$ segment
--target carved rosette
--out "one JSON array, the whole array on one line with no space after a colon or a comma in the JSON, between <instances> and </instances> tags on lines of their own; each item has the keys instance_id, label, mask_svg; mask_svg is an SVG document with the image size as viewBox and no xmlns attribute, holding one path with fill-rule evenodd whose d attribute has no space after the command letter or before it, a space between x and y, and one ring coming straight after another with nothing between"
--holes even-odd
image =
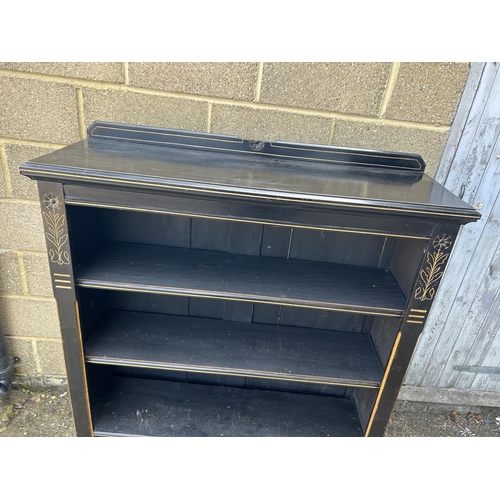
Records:
<instances>
[{"instance_id":1,"label":"carved rosette","mask_svg":"<svg viewBox=\"0 0 500 500\"><path fill-rule=\"evenodd\" d=\"M61 207L61 203L57 195L50 194L46 194L43 199L43 203L46 208L42 213L46 223L46 230L45 234L48 242L48 251L51 262L61 265L67 265L71 262L67 245L68 239L68 235L65 231L65 214L60 213Z\"/></svg>"},{"instance_id":2,"label":"carved rosette","mask_svg":"<svg viewBox=\"0 0 500 500\"><path fill-rule=\"evenodd\" d=\"M433 300L438 283L444 272L445 263L448 258L452 244L452 239L450 235L443 234L438 236L433 240L432 245L434 252L427 252L426 259L426 267L421 269L419 275L419 285L415 291L415 298L421 301Z\"/></svg>"}]
</instances>

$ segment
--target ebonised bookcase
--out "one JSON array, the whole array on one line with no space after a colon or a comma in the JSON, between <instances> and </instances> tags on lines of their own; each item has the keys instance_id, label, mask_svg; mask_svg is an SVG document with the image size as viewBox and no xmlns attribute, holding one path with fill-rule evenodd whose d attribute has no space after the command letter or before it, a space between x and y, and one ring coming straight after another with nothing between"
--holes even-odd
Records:
<instances>
[{"instance_id":1,"label":"ebonised bookcase","mask_svg":"<svg viewBox=\"0 0 500 500\"><path fill-rule=\"evenodd\" d=\"M78 436L382 436L461 225L477 220L481 215L424 173L425 164L419 155L285 143L267 143L220 135L99 122L90 125L87 139L21 165L20 172L38 181L53 288L59 311L69 388Z\"/></svg>"}]
</instances>

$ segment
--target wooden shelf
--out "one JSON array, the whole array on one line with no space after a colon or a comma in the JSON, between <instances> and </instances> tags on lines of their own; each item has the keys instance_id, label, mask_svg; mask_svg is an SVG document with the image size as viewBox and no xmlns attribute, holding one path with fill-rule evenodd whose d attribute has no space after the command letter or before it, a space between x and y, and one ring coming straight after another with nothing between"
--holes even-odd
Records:
<instances>
[{"instance_id":1,"label":"wooden shelf","mask_svg":"<svg viewBox=\"0 0 500 500\"><path fill-rule=\"evenodd\" d=\"M361 436L362 432L354 405L350 399L222 387L123 377L111 381L106 394L99 398L93 410L94 436L160 436L183 437L212 436L270 437L299 436L309 437L318 436Z\"/></svg>"},{"instance_id":2,"label":"wooden shelf","mask_svg":"<svg viewBox=\"0 0 500 500\"><path fill-rule=\"evenodd\" d=\"M405 305L405 298L389 270L357 266L268 257L246 256L221 252L124 243L110 243L86 259L76 270L77 285L94 288L125 290L237 300L355 312L374 315L401 316Z\"/></svg>"},{"instance_id":3,"label":"wooden shelf","mask_svg":"<svg viewBox=\"0 0 500 500\"><path fill-rule=\"evenodd\" d=\"M85 345L85 360L93 363L206 373L212 373L329 384L368 387L379 387L383 371L369 335L291 327L266 325L180 316L120 311L111 311L107 318L99 324Z\"/></svg>"}]
</instances>

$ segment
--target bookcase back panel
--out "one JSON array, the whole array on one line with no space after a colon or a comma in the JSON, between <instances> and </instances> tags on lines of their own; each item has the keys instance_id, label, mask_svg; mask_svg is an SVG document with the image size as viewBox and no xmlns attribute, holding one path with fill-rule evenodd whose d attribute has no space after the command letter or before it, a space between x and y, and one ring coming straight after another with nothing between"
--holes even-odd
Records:
<instances>
[{"instance_id":1,"label":"bookcase back panel","mask_svg":"<svg viewBox=\"0 0 500 500\"><path fill-rule=\"evenodd\" d=\"M82 288L78 290L82 321L82 333L87 337L92 331L97 321L104 315L107 310L120 310L207 318L241 322L274 325L305 327L317 329L370 334L375 319L369 315L338 312L325 310L230 301L189 297L181 297L173 295L149 294L126 291L117 291Z\"/></svg>"},{"instance_id":2,"label":"bookcase back panel","mask_svg":"<svg viewBox=\"0 0 500 500\"><path fill-rule=\"evenodd\" d=\"M349 389L345 387L332 385L268 379L203 373L194 373L182 371L166 371L143 368L117 366L113 367L94 364L89 364L90 380L93 382L89 388L94 401L107 388L102 380L109 380L114 377L133 377L133 378L197 384L202 385L219 386L264 391L268 391L325 396L344 397Z\"/></svg>"},{"instance_id":3,"label":"bookcase back panel","mask_svg":"<svg viewBox=\"0 0 500 500\"><path fill-rule=\"evenodd\" d=\"M70 206L69 211L74 225L82 229L87 235L87 242L108 240L122 242L211 250L247 255L258 255L374 267L379 267L390 258L393 245L392 238L347 232L295 228L239 222L217 219L209 219L163 214Z\"/></svg>"}]
</instances>

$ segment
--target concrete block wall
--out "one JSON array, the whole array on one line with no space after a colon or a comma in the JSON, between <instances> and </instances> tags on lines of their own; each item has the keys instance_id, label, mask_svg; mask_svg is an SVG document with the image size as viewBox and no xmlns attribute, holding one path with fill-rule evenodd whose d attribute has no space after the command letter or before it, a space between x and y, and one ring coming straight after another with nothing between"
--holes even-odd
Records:
<instances>
[{"instance_id":1,"label":"concrete block wall","mask_svg":"<svg viewBox=\"0 0 500 500\"><path fill-rule=\"evenodd\" d=\"M427 163L427 172L432 176L438 165L469 70L467 63L9 63L0 65L0 325L6 336L10 352L22 359L16 368L16 377L34 383L52 383L64 380L65 372L56 304L52 294L40 211L35 184L17 173L19 164L85 137L87 126L95 120L102 120L237 135L246 139L278 140L419 153Z\"/></svg>"}]
</instances>

